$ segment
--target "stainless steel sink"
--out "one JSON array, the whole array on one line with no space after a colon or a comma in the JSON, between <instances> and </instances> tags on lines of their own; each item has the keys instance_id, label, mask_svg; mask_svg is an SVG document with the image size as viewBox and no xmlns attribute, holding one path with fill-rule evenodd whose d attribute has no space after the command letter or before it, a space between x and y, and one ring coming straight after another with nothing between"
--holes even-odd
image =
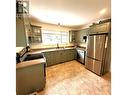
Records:
<instances>
[{"instance_id":1,"label":"stainless steel sink","mask_svg":"<svg viewBox=\"0 0 127 95\"><path fill-rule=\"evenodd\" d=\"M27 61L37 59L44 58L44 57L43 53L36 53L34 54L27 54L23 60L23 61Z\"/></svg>"}]
</instances>

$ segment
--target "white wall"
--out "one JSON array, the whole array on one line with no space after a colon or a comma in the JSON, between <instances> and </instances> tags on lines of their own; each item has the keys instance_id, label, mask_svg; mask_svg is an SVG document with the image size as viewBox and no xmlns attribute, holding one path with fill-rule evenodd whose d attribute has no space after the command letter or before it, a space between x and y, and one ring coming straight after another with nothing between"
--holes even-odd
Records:
<instances>
[{"instance_id":1,"label":"white wall","mask_svg":"<svg viewBox=\"0 0 127 95\"><path fill-rule=\"evenodd\" d=\"M65 27L55 25L51 24L47 24L33 21L31 21L31 24L41 26L43 31L44 28L44 30L48 30L61 31L67 31L68 33L69 30L73 30L73 28Z\"/></svg>"}]
</instances>

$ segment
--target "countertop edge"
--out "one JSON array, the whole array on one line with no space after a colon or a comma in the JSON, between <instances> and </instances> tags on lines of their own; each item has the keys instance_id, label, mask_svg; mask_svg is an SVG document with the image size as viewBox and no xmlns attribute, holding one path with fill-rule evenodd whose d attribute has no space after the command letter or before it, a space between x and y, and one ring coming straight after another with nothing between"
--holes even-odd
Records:
<instances>
[{"instance_id":1,"label":"countertop edge","mask_svg":"<svg viewBox=\"0 0 127 95\"><path fill-rule=\"evenodd\" d=\"M26 54L32 54L39 53L43 52L41 53L48 52L59 51L64 50L75 49L74 47L72 48L66 48L54 49L47 49L43 50L31 51Z\"/></svg>"},{"instance_id":2,"label":"countertop edge","mask_svg":"<svg viewBox=\"0 0 127 95\"><path fill-rule=\"evenodd\" d=\"M24 68L25 67L31 66L39 64L46 64L46 59L44 58L40 58L42 59L37 59L29 61L19 62L21 63L16 64L16 69Z\"/></svg>"}]
</instances>

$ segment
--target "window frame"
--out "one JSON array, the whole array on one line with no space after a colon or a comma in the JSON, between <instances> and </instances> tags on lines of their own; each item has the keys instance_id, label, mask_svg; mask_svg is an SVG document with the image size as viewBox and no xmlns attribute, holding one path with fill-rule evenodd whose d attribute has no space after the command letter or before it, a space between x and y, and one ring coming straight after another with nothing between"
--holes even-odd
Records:
<instances>
[{"instance_id":1,"label":"window frame","mask_svg":"<svg viewBox=\"0 0 127 95\"><path fill-rule=\"evenodd\" d=\"M48 30L42 30L42 43L45 45L54 45L58 43L59 44L68 44L69 42L69 31L62 31ZM60 42L56 42L52 43L53 42L49 43L45 42L44 40L44 36L45 34L56 35L60 36ZM67 37L67 41L65 43L62 38L64 36L65 36ZM47 31L47 32L46 33L46 31Z\"/></svg>"}]
</instances>

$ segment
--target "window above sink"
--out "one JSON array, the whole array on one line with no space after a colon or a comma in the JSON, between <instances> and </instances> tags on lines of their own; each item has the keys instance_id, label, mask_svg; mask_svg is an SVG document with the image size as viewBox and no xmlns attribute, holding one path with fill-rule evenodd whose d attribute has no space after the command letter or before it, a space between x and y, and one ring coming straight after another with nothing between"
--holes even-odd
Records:
<instances>
[{"instance_id":1,"label":"window above sink","mask_svg":"<svg viewBox=\"0 0 127 95\"><path fill-rule=\"evenodd\" d=\"M48 44L46 45L51 44L58 44L56 43L60 44L64 44L69 43L69 32L61 32L53 31L49 30L51 31L47 30L43 30L42 32L42 36L43 44Z\"/></svg>"}]
</instances>

